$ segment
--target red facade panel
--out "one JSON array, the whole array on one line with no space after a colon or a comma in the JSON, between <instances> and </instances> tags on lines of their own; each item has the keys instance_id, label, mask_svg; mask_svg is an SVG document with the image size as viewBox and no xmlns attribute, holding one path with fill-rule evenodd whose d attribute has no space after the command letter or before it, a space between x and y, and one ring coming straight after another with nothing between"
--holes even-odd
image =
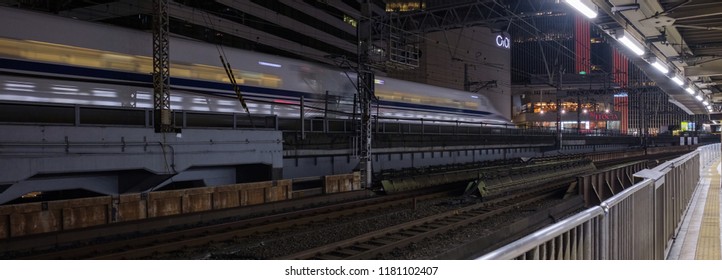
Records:
<instances>
[{"instance_id":1,"label":"red facade panel","mask_svg":"<svg viewBox=\"0 0 722 280\"><path fill-rule=\"evenodd\" d=\"M591 68L590 53L590 25L585 16L579 15L575 15L575 67L576 73L583 72L590 72Z\"/></svg>"}]
</instances>

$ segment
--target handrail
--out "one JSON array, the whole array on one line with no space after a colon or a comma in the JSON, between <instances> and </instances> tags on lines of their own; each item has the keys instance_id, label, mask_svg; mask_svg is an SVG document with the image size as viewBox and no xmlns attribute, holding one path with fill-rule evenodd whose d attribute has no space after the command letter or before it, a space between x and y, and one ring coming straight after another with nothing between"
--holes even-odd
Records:
<instances>
[{"instance_id":1,"label":"handrail","mask_svg":"<svg viewBox=\"0 0 722 280\"><path fill-rule=\"evenodd\" d=\"M61 113L56 112L51 116L35 116L31 117L15 114L13 120L0 120L0 122L15 124L38 124L51 123L55 125L64 125L77 126L90 125L131 126L152 127L153 117L152 108L121 107L93 105L8 101L2 100L0 106L24 107L16 111L26 111L26 106L37 107L36 111L42 112L46 108L60 109ZM517 127L511 124L475 122L471 121L449 120L380 116L374 115L375 132L384 133L410 132L415 129L422 134L458 134L479 135L484 134L507 135L533 135L554 136L558 133L555 128L543 127ZM183 111L177 110L174 117L183 125L186 117L202 117L206 115L216 115L220 120L224 117L233 119L233 123L243 124L248 120L247 114L227 112L201 111ZM261 114L252 114L253 122L242 127L249 128L255 126L255 123L260 123L262 128L278 128L278 122L289 123L289 119L296 124L300 120L296 118L286 119L275 115ZM332 113L340 118L325 118L322 131L326 133L339 131L329 131L329 122L345 122L351 124L345 125L341 132L354 132L353 125L357 120L352 120L352 114L340 111ZM561 129L564 135L606 136L613 137L639 137L631 135L625 135L616 130L595 130L587 132L567 129ZM92 110L92 114L105 113L111 114L101 118L101 122L87 118L89 114L81 114ZM235 126L221 120L216 123L211 123L209 127L236 128ZM314 112L312 116L323 117L323 111ZM306 117L304 121L310 121L312 126L317 119ZM294 126L289 128L280 130L295 130ZM304 106L304 108L315 108L312 106ZM268 119L268 123L260 119ZM319 106L318 110L325 110Z\"/></svg>"},{"instance_id":2,"label":"handrail","mask_svg":"<svg viewBox=\"0 0 722 280\"><path fill-rule=\"evenodd\" d=\"M634 177L643 177L643 180L595 206L484 255L476 259L482 260L519 258L548 242L552 242L558 237L586 224L586 228L593 230L583 237L578 236L563 238L565 244L548 246L546 250L555 250L560 247L571 246L585 246L581 250L589 253L597 248L600 252L583 256L582 258L632 258L636 257L649 258L663 258L668 250L669 240L664 240L679 230L681 216L684 208L688 207L693 189L697 187L700 175L682 176L683 180L673 180L665 182L664 178L668 173L678 177L687 168L697 168L704 169L716 158L722 154L720 150L720 143L700 147L689 153L666 162L653 169L639 172ZM611 238L622 228L629 230L633 226L625 226L635 222L633 212L640 211L635 219L664 219L663 223L673 226L668 228L641 226L646 240L637 240L630 236L624 236L622 241ZM632 244L647 244L655 248L645 248L638 256L627 247ZM596 217L602 217L601 223L594 226L589 225ZM656 188L666 188L662 192L658 193ZM671 193L678 193L679 196L671 197ZM615 207L623 203L626 207ZM625 252L616 251L623 247ZM649 240L652 235L655 242ZM609 252L613 247L616 252ZM592 241L587 238L598 238ZM660 205L665 209L657 209ZM674 203L669 203L676 200L681 200ZM605 215L611 212L615 215Z\"/></svg>"},{"instance_id":3,"label":"handrail","mask_svg":"<svg viewBox=\"0 0 722 280\"><path fill-rule=\"evenodd\" d=\"M535 247L548 241L555 237L576 227L591 219L605 214L604 208L599 206L595 206L576 214L562 221L549 226L502 247L492 252L477 258L477 260L487 260L512 259L529 251Z\"/></svg>"},{"instance_id":4,"label":"handrail","mask_svg":"<svg viewBox=\"0 0 722 280\"><path fill-rule=\"evenodd\" d=\"M654 181L650 179L645 179L641 181L611 197L600 203L600 206L604 208L605 207L610 208L615 206L619 204L634 194L638 191L646 187L650 184L654 184Z\"/></svg>"}]
</instances>

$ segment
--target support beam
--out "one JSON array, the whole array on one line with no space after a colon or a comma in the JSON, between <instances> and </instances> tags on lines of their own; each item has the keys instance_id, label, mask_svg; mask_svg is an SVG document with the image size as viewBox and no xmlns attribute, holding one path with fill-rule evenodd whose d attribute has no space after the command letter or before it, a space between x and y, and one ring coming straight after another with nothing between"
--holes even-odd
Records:
<instances>
[{"instance_id":1,"label":"support beam","mask_svg":"<svg viewBox=\"0 0 722 280\"><path fill-rule=\"evenodd\" d=\"M153 0L153 75L154 97L154 128L157 133L165 133L173 131L170 106L170 77L169 70L170 66L169 49L169 29L168 0Z\"/></svg>"},{"instance_id":2,"label":"support beam","mask_svg":"<svg viewBox=\"0 0 722 280\"><path fill-rule=\"evenodd\" d=\"M357 85L359 101L361 122L360 123L359 138L361 139L359 147L359 169L361 172L361 183L363 188L371 188L373 171L371 158L372 150L372 131L371 108L371 102L374 95L374 75L369 66L369 53L372 44L371 39L371 34L373 26L373 21L370 16L371 15L370 0L364 0L361 7L362 15L358 25L357 34L359 43L358 46L358 56Z\"/></svg>"},{"instance_id":3,"label":"support beam","mask_svg":"<svg viewBox=\"0 0 722 280\"><path fill-rule=\"evenodd\" d=\"M722 60L715 60L713 61L707 62L691 66L684 67L686 77L687 76L699 76L703 77L716 76L722 76Z\"/></svg>"},{"instance_id":4,"label":"support beam","mask_svg":"<svg viewBox=\"0 0 722 280\"><path fill-rule=\"evenodd\" d=\"M60 16L73 18L86 21L97 21L134 15L151 13L152 9L150 1L142 1L122 0L113 2L62 11L58 12Z\"/></svg>"},{"instance_id":5,"label":"support beam","mask_svg":"<svg viewBox=\"0 0 722 280\"><path fill-rule=\"evenodd\" d=\"M423 30L425 32L441 31L451 29L479 25L484 25L491 26L497 23L507 23L514 17L500 6L492 3L481 1L470 1L471 3L450 5L443 7L403 13L399 14L392 23L394 27L399 28L407 32L418 32ZM385 21L377 20L377 24Z\"/></svg>"},{"instance_id":6,"label":"support beam","mask_svg":"<svg viewBox=\"0 0 722 280\"><path fill-rule=\"evenodd\" d=\"M717 16L722 15L722 6L712 5L687 5L680 9L665 14L670 17L675 19L677 22L689 19L693 19L700 18Z\"/></svg>"},{"instance_id":7,"label":"support beam","mask_svg":"<svg viewBox=\"0 0 722 280\"><path fill-rule=\"evenodd\" d=\"M715 27L705 26L689 25L679 24L675 24L672 26L679 28L695 29L700 30L705 30L709 31L716 30L722 30L722 27Z\"/></svg>"}]
</instances>

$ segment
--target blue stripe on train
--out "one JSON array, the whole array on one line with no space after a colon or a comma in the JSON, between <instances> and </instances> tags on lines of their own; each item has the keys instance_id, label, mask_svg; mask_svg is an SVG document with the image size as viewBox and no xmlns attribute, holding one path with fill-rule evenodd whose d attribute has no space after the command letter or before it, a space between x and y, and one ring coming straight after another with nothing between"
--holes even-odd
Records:
<instances>
[{"instance_id":1,"label":"blue stripe on train","mask_svg":"<svg viewBox=\"0 0 722 280\"><path fill-rule=\"evenodd\" d=\"M74 76L95 79L103 79L121 81L123 85L134 86L142 85L145 86L152 86L152 80L151 75L110 70L97 69L73 66L0 58L0 68L11 70L18 70L22 71ZM172 86L195 88L199 92L216 95L231 95L228 93L222 93L217 91L233 91L231 84L180 78L171 78ZM379 100L379 106L399 107L397 108L433 111L448 113L460 113L470 115L479 115L483 116L492 115L489 112L458 109L428 105ZM314 98L313 94L303 92L279 89L274 89L252 86L240 85L240 90L245 93L252 93L273 95L285 98L299 99L302 95L305 98Z\"/></svg>"}]
</instances>

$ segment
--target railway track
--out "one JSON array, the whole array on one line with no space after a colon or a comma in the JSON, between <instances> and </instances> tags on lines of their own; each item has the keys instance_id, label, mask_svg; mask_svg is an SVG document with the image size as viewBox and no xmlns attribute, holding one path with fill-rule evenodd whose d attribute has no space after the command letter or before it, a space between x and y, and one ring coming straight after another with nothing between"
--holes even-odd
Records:
<instances>
[{"instance_id":1,"label":"railway track","mask_svg":"<svg viewBox=\"0 0 722 280\"><path fill-rule=\"evenodd\" d=\"M144 258L159 253L170 252L185 248L202 246L211 243L247 237L255 234L281 230L325 221L331 219L373 211L382 211L389 208L413 204L420 201L448 196L447 190L431 192L427 191L421 193L399 194L384 196L290 212L211 225L155 234L145 235L140 237L114 241L105 243L81 245L68 249L20 257L20 259L135 259Z\"/></svg>"},{"instance_id":2,"label":"railway track","mask_svg":"<svg viewBox=\"0 0 722 280\"><path fill-rule=\"evenodd\" d=\"M447 192L439 193L429 193L433 189L428 189L423 193L402 193L308 209L236 221L184 229L168 232L146 234L141 236L101 243L79 243L70 248L50 252L19 255L21 259L132 259L151 258L160 254L182 250L188 248L199 248L216 242L241 241L261 233L293 232L316 226L337 218L361 214L367 212L383 212L396 207L402 207L426 200L447 196ZM493 200L389 227L323 246L291 255L281 257L281 259L306 259L311 258L334 259L367 259L403 246L477 222L485 220L552 196L557 190L566 189L571 181L564 179L559 184L512 195L499 194L505 197L486 197Z\"/></svg>"},{"instance_id":3,"label":"railway track","mask_svg":"<svg viewBox=\"0 0 722 280\"><path fill-rule=\"evenodd\" d=\"M573 180L568 180L554 185L500 198L495 200L458 209L416 220L358 236L348 239L279 258L280 259L316 259L329 260L352 259L372 259L379 255L407 245L451 231L458 228L503 214L556 195L567 188Z\"/></svg>"}]
</instances>

